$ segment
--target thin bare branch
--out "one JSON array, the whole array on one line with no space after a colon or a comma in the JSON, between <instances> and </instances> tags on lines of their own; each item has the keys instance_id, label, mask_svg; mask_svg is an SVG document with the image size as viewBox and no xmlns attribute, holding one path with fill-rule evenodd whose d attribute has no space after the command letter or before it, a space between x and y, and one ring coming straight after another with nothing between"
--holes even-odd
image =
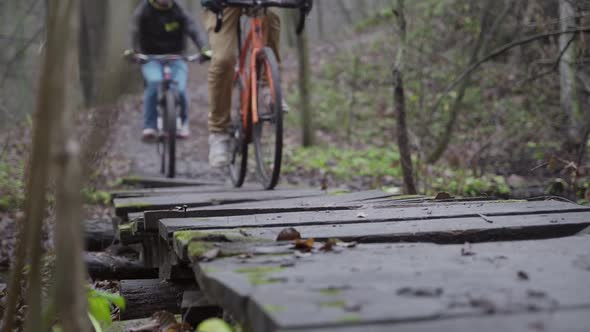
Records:
<instances>
[{"instance_id":1,"label":"thin bare branch","mask_svg":"<svg viewBox=\"0 0 590 332\"><path fill-rule=\"evenodd\" d=\"M495 50L471 65L466 69L445 89L432 108L432 113L435 113L438 109L443 99L447 97L449 93L455 89L459 83L460 83L483 64L492 59L515 47L530 43L537 40L564 34L572 34L570 33L578 34L584 32L590 32L590 27L587 26L574 29L570 29L563 31L556 31L538 34L507 44Z\"/></svg>"}]
</instances>

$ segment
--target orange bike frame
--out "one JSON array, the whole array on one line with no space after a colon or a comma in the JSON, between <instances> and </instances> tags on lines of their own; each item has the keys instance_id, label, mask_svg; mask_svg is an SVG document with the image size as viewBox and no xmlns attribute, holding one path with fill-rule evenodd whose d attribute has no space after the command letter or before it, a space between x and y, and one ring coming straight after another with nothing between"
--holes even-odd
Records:
<instances>
[{"instance_id":1,"label":"orange bike frame","mask_svg":"<svg viewBox=\"0 0 590 332\"><path fill-rule=\"evenodd\" d=\"M234 80L241 79L241 83L244 88L241 95L242 107L241 112L244 129L247 133L250 129L248 125L248 113L252 112L252 121L254 124L259 123L257 99L253 97L257 95L258 91L258 75L256 69L256 63L260 53L262 52L266 45L265 44L263 34L263 19L259 16L253 16L250 21L250 29L240 52L239 65ZM270 74L271 73L268 62L266 62L266 71L268 78L268 83L271 90L271 96L274 96L274 83ZM246 63L248 59L249 56L249 71Z\"/></svg>"}]
</instances>

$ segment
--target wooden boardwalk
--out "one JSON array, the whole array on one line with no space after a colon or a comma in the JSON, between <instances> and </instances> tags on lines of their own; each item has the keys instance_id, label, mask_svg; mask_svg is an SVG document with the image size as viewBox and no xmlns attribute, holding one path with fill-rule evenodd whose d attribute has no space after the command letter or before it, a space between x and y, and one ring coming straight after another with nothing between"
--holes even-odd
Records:
<instances>
[{"instance_id":1,"label":"wooden boardwalk","mask_svg":"<svg viewBox=\"0 0 590 332\"><path fill-rule=\"evenodd\" d=\"M170 282L192 283L199 288L197 300L186 296L183 307L195 311L216 304L251 331L315 331L319 332L380 331L590 331L590 207L554 200L533 201L461 200L457 199L437 200L423 196L395 197L380 191L338 194L306 189L283 189L275 191L260 191L255 185L238 190L214 184L176 180L168 188L164 182L149 179L147 187L159 187L112 193L117 215L124 221L118 226L118 237L125 244L142 243L145 266L158 269L160 279Z\"/></svg>"}]
</instances>

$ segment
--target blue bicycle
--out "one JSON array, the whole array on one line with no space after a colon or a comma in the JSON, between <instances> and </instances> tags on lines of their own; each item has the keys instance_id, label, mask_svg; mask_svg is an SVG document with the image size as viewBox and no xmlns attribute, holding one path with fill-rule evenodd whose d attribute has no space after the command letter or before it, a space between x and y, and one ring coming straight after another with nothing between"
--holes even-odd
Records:
<instances>
[{"instance_id":1,"label":"blue bicycle","mask_svg":"<svg viewBox=\"0 0 590 332\"><path fill-rule=\"evenodd\" d=\"M157 61L161 63L163 74L163 80L158 89L158 103L157 107L159 116L162 120L162 125L158 139L158 148L161 158L161 173L168 178L174 178L176 175L176 145L177 119L179 115L180 105L180 96L177 87L177 82L173 80L171 64L176 61L181 60L188 62L197 62L202 63L210 59L209 57L201 54L197 54L188 56L180 55L149 55L131 52L126 52L124 56L136 63L144 64L150 61Z\"/></svg>"}]
</instances>

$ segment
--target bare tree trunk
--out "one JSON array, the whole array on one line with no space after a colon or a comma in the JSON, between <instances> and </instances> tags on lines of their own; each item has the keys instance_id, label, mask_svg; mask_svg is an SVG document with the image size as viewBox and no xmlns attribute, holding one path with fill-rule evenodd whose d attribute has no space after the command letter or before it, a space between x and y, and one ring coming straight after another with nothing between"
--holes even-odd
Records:
<instances>
[{"instance_id":1,"label":"bare tree trunk","mask_svg":"<svg viewBox=\"0 0 590 332\"><path fill-rule=\"evenodd\" d=\"M49 174L51 170L50 159L50 143L55 134L56 111L60 111L63 107L63 87L64 73L67 60L63 53L64 47L67 43L68 27L60 24L71 9L72 1L52 1L48 7L47 24L47 43L40 80L40 87L33 127L33 144L27 172L28 176L25 209L25 218L20 230L15 262L13 264L6 312L2 331L11 332L14 322L14 316L21 287L22 271L24 262L28 261L30 265L27 298L28 309L25 330L30 331L42 331L41 283L42 227L46 206L46 192Z\"/></svg>"},{"instance_id":2,"label":"bare tree trunk","mask_svg":"<svg viewBox=\"0 0 590 332\"><path fill-rule=\"evenodd\" d=\"M351 12L347 7L345 1L346 0L337 0L336 2L348 25L352 25L353 21L352 13Z\"/></svg>"},{"instance_id":3,"label":"bare tree trunk","mask_svg":"<svg viewBox=\"0 0 590 332\"><path fill-rule=\"evenodd\" d=\"M98 84L97 104L100 109L93 118L93 124L87 137L87 141L83 143L84 148L83 159L83 174L88 175L93 167L99 160L104 147L110 135L119 110L115 103L124 93L133 92L140 81L136 79L139 74L138 68L125 63L121 52L129 46L127 31L128 20L135 7L136 1L102 0L107 3L106 35L108 42L104 45L105 51L104 60Z\"/></svg>"},{"instance_id":4,"label":"bare tree trunk","mask_svg":"<svg viewBox=\"0 0 590 332\"><path fill-rule=\"evenodd\" d=\"M302 117L301 121L303 137L303 147L309 147L314 145L314 134L312 117L311 112L310 78L309 48L308 45L307 32L303 31L296 39L296 46L298 53L299 73L300 106Z\"/></svg>"},{"instance_id":5,"label":"bare tree trunk","mask_svg":"<svg viewBox=\"0 0 590 332\"><path fill-rule=\"evenodd\" d=\"M105 26L108 22L107 13L108 1L80 0L80 22L79 53L80 79L85 103L87 107L94 106L96 100L97 88L104 58L104 48L107 41L105 38Z\"/></svg>"},{"instance_id":6,"label":"bare tree trunk","mask_svg":"<svg viewBox=\"0 0 590 332\"><path fill-rule=\"evenodd\" d=\"M350 93L350 101L348 110L346 118L346 132L347 142L350 144L352 141L352 132L355 109L357 103L356 92L358 89L358 82L360 66L360 57L355 55L353 66L353 71L351 80L350 85L351 90Z\"/></svg>"},{"instance_id":7,"label":"bare tree trunk","mask_svg":"<svg viewBox=\"0 0 590 332\"><path fill-rule=\"evenodd\" d=\"M76 123L76 101L77 74L73 69L77 60L79 19L80 11L80 4L78 0L57 0L68 3L68 10L61 21L64 30L60 34L64 45L63 49L66 67L62 68L65 74L61 83L65 92L60 95L52 96L57 99L62 98L63 108L54 110L55 116L58 120L56 124L56 132L59 136L56 143L53 161L56 169L56 214L55 247L56 255L55 292L53 299L62 328L66 332L90 331L87 316L87 305L85 285L86 269L83 258L82 207L83 202L80 194L82 187L82 176L80 164L80 148L75 129Z\"/></svg>"},{"instance_id":8,"label":"bare tree trunk","mask_svg":"<svg viewBox=\"0 0 590 332\"><path fill-rule=\"evenodd\" d=\"M324 31L324 22L323 7L323 3L325 2L320 1L316 1L315 7L314 9L316 13L317 17L318 37L319 40L324 40L325 36Z\"/></svg>"},{"instance_id":9,"label":"bare tree trunk","mask_svg":"<svg viewBox=\"0 0 590 332\"><path fill-rule=\"evenodd\" d=\"M416 187L414 182L413 173L413 169L406 122L405 95L403 79L405 50L407 41L405 10L404 0L397 0L397 10L400 42L396 62L393 69L394 91L394 104L397 120L397 127L398 145L400 152L401 162L405 191L408 194L413 195L417 193Z\"/></svg>"},{"instance_id":10,"label":"bare tree trunk","mask_svg":"<svg viewBox=\"0 0 590 332\"><path fill-rule=\"evenodd\" d=\"M575 57L575 34L563 34L559 36L559 48L563 53L559 64L560 82L560 100L563 110L563 117L562 130L566 143L567 150L572 151L575 146L580 144L581 135L577 130L577 122L578 106L576 102L575 71L574 63ZM559 5L560 25L561 31L566 31L576 27L575 17L576 11L571 0L559 0Z\"/></svg>"},{"instance_id":11,"label":"bare tree trunk","mask_svg":"<svg viewBox=\"0 0 590 332\"><path fill-rule=\"evenodd\" d=\"M577 77L580 84L579 94L580 100L580 111L583 115L584 119L581 124L581 126L583 129L583 133L581 139L581 143L578 150L576 154L577 155L575 161L579 168L582 165L586 156L588 145L588 141L590 138L590 75L586 73L583 69L579 69L577 73Z\"/></svg>"},{"instance_id":12,"label":"bare tree trunk","mask_svg":"<svg viewBox=\"0 0 590 332\"><path fill-rule=\"evenodd\" d=\"M470 74L464 78L459 87L457 95L451 108L449 118L446 123L442 135L437 141L436 145L432 153L428 157L426 161L430 164L436 163L442 156L446 150L451 140L456 121L460 112L464 96L470 80L471 75ZM472 50L469 62L469 67L478 61L481 50L486 48L485 42L492 39L486 37L490 22L490 10L496 0L487 0L482 10L482 16L480 22L480 33Z\"/></svg>"},{"instance_id":13,"label":"bare tree trunk","mask_svg":"<svg viewBox=\"0 0 590 332\"><path fill-rule=\"evenodd\" d=\"M370 12L369 7L366 0L354 0L354 6L355 10L359 15L361 19L364 19L370 16Z\"/></svg>"}]
</instances>

